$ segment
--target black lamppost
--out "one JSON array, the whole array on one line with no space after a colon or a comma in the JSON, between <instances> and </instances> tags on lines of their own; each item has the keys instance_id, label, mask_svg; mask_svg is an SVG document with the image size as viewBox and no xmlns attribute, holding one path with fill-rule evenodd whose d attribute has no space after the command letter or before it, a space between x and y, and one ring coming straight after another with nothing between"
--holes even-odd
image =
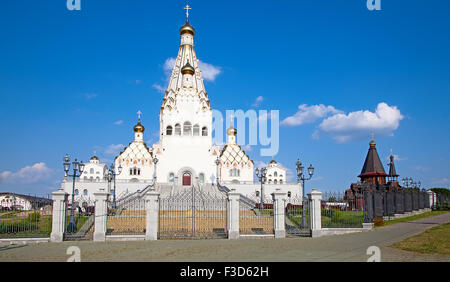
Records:
<instances>
[{"instance_id":1,"label":"black lamppost","mask_svg":"<svg viewBox=\"0 0 450 282\"><path fill-rule=\"evenodd\" d=\"M115 170L114 164L111 164L111 165L108 172L108 182L112 182L110 181L113 180L114 189L113 200L113 207L115 210L116 206L116 176L121 174L122 170L122 167L119 163L119 166L117 172Z\"/></svg>"},{"instance_id":2,"label":"black lamppost","mask_svg":"<svg viewBox=\"0 0 450 282\"><path fill-rule=\"evenodd\" d=\"M218 156L215 161L216 167L216 184L218 187L219 183L219 169L220 159Z\"/></svg>"},{"instance_id":3,"label":"black lamppost","mask_svg":"<svg viewBox=\"0 0 450 282\"><path fill-rule=\"evenodd\" d=\"M410 176L409 178L407 177L402 179L402 184L407 188L413 187L413 183L414 183L412 178Z\"/></svg>"},{"instance_id":4,"label":"black lamppost","mask_svg":"<svg viewBox=\"0 0 450 282\"><path fill-rule=\"evenodd\" d=\"M296 163L297 178L297 182L300 183L301 180L302 182L302 228L306 228L307 224L306 217L306 208L305 185L305 181L309 180L311 179L314 172L314 167L312 167L311 163L308 168L308 172L309 176L307 179L304 175L303 172L304 167L303 166L299 159Z\"/></svg>"},{"instance_id":5,"label":"black lamppost","mask_svg":"<svg viewBox=\"0 0 450 282\"><path fill-rule=\"evenodd\" d=\"M260 171L257 167L255 171L256 172L256 176L257 176L261 184L261 188L260 203L260 209L263 209L264 199L264 194L263 185L266 181L267 168L265 167L263 167Z\"/></svg>"},{"instance_id":6,"label":"black lamppost","mask_svg":"<svg viewBox=\"0 0 450 282\"><path fill-rule=\"evenodd\" d=\"M68 232L72 232L76 231L76 225L74 217L74 204L75 184L75 180L78 176L79 178L83 172L84 168L84 166L83 162L78 162L76 158L72 163L73 167L73 174L68 174L68 173L70 169L70 159L67 153L63 160L64 162L65 179L67 179L67 176L72 177L73 177L73 183L71 201L71 208L70 219L69 224L67 230Z\"/></svg>"}]
</instances>

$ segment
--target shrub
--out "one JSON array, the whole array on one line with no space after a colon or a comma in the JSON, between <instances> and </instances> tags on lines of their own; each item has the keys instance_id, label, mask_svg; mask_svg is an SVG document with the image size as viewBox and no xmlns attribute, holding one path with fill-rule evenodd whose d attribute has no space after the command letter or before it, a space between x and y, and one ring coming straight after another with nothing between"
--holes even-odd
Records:
<instances>
[{"instance_id":1,"label":"shrub","mask_svg":"<svg viewBox=\"0 0 450 282\"><path fill-rule=\"evenodd\" d=\"M381 218L376 218L373 220L374 226L378 227L376 226L383 226L385 223L383 219Z\"/></svg>"}]
</instances>

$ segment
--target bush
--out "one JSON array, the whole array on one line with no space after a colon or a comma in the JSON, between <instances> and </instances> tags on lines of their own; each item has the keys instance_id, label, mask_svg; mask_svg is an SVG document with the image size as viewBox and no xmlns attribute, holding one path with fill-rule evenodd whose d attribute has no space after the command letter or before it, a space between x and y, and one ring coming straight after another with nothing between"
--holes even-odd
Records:
<instances>
[{"instance_id":1,"label":"bush","mask_svg":"<svg viewBox=\"0 0 450 282\"><path fill-rule=\"evenodd\" d=\"M381 226L383 226L385 224L384 220L381 218L376 218L373 220L374 226L378 227Z\"/></svg>"},{"instance_id":2,"label":"bush","mask_svg":"<svg viewBox=\"0 0 450 282\"><path fill-rule=\"evenodd\" d=\"M30 213L28 216L28 221L31 222L39 222L40 218L40 213L36 211L37 212Z\"/></svg>"},{"instance_id":3,"label":"bush","mask_svg":"<svg viewBox=\"0 0 450 282\"><path fill-rule=\"evenodd\" d=\"M450 210L450 202L448 201L447 201L443 203L433 207L433 210L440 211L446 211Z\"/></svg>"}]
</instances>

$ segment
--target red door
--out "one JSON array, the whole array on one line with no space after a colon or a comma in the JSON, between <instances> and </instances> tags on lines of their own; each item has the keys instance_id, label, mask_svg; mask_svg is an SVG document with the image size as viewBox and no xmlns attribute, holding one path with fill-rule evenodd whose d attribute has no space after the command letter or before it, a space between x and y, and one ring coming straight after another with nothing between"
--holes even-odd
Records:
<instances>
[{"instance_id":1,"label":"red door","mask_svg":"<svg viewBox=\"0 0 450 282\"><path fill-rule=\"evenodd\" d=\"M186 172L186 173L183 174L182 185L185 186L190 186L191 184L191 176L190 174Z\"/></svg>"}]
</instances>

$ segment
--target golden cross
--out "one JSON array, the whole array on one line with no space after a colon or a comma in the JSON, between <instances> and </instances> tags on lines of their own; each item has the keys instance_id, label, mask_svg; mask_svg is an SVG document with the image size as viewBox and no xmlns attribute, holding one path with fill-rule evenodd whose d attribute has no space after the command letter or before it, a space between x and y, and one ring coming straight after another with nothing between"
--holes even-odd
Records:
<instances>
[{"instance_id":1,"label":"golden cross","mask_svg":"<svg viewBox=\"0 0 450 282\"><path fill-rule=\"evenodd\" d=\"M191 7L188 5L186 5L185 8L182 8L186 10L186 18L188 21L189 14L189 10L193 8L189 8Z\"/></svg>"},{"instance_id":2,"label":"golden cross","mask_svg":"<svg viewBox=\"0 0 450 282\"><path fill-rule=\"evenodd\" d=\"M139 121L140 121L140 117L142 113L140 110L137 112Z\"/></svg>"},{"instance_id":3,"label":"golden cross","mask_svg":"<svg viewBox=\"0 0 450 282\"><path fill-rule=\"evenodd\" d=\"M374 140L374 134L373 130L371 134L372 140Z\"/></svg>"}]
</instances>

